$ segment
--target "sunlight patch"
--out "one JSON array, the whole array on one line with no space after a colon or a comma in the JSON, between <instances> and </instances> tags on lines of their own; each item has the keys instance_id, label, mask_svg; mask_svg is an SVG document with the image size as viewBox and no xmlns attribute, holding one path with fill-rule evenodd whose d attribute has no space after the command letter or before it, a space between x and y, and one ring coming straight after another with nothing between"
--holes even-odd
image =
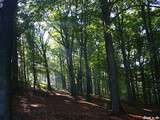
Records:
<instances>
[{"instance_id":1,"label":"sunlight patch","mask_svg":"<svg viewBox=\"0 0 160 120\"><path fill-rule=\"evenodd\" d=\"M40 104L30 104L30 106L35 108L42 107L42 105Z\"/></svg>"},{"instance_id":2,"label":"sunlight patch","mask_svg":"<svg viewBox=\"0 0 160 120\"><path fill-rule=\"evenodd\" d=\"M73 97L69 95L59 94L61 93L56 93L57 96L61 96L71 98L69 99L73 99Z\"/></svg>"},{"instance_id":3,"label":"sunlight patch","mask_svg":"<svg viewBox=\"0 0 160 120\"><path fill-rule=\"evenodd\" d=\"M133 114L129 114L129 118L130 117L137 119L142 119L144 117L142 116Z\"/></svg>"},{"instance_id":4,"label":"sunlight patch","mask_svg":"<svg viewBox=\"0 0 160 120\"><path fill-rule=\"evenodd\" d=\"M101 108L103 108L103 107L93 103L85 101L80 100L77 102L81 104L85 104L88 105L86 104L93 106Z\"/></svg>"},{"instance_id":5,"label":"sunlight patch","mask_svg":"<svg viewBox=\"0 0 160 120\"><path fill-rule=\"evenodd\" d=\"M144 108L143 110L148 112L152 112L152 110Z\"/></svg>"}]
</instances>

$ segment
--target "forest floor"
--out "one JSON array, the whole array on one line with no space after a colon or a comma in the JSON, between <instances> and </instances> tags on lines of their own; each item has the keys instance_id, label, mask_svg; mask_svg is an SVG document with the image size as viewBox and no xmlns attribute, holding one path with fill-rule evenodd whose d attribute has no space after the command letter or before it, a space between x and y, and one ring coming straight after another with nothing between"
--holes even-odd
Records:
<instances>
[{"instance_id":1,"label":"forest floor","mask_svg":"<svg viewBox=\"0 0 160 120\"><path fill-rule=\"evenodd\" d=\"M103 99L105 98L94 97L92 101L87 103L83 97L79 97L75 98L69 95L69 93L62 91L52 92L48 92L37 90L33 95L33 90L29 89L31 90L26 90L23 95L18 95L14 96L13 105L13 119L16 120L142 120L145 118L152 120L153 120L157 119L154 117L158 116L160 109L157 107L152 107L148 106L142 107L144 106L133 107L129 106L124 102L122 105L126 113L126 114L121 115L117 116L113 116L110 111L105 109L107 105L106 103L110 104L109 100ZM148 117L153 117L155 118L150 118Z\"/></svg>"}]
</instances>

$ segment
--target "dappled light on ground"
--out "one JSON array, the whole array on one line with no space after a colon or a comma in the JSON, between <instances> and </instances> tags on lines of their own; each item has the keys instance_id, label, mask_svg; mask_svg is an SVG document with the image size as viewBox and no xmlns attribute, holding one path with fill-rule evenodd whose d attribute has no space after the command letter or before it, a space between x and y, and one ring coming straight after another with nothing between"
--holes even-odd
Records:
<instances>
[{"instance_id":1,"label":"dappled light on ground","mask_svg":"<svg viewBox=\"0 0 160 120\"><path fill-rule=\"evenodd\" d=\"M68 94L66 94L62 92L50 92L38 91L38 90L34 93L34 95L32 91L28 91L27 94L20 96L15 96L16 99L14 100L13 109L16 105L16 110L14 114L14 120L142 120L147 113L143 113L146 109L143 111L139 111L135 108L128 108L125 103L124 105L123 105L125 109L129 114L125 114L117 116L112 116L110 112L106 110L104 106L106 103L110 104L109 100L107 100L103 98L93 97L93 102L86 102L84 98L80 96L76 98L72 97Z\"/></svg>"},{"instance_id":2,"label":"dappled light on ground","mask_svg":"<svg viewBox=\"0 0 160 120\"><path fill-rule=\"evenodd\" d=\"M44 106L40 104L32 104L29 106L37 108Z\"/></svg>"},{"instance_id":3,"label":"dappled light on ground","mask_svg":"<svg viewBox=\"0 0 160 120\"><path fill-rule=\"evenodd\" d=\"M133 114L129 114L129 117L139 120L143 119L143 116Z\"/></svg>"}]
</instances>

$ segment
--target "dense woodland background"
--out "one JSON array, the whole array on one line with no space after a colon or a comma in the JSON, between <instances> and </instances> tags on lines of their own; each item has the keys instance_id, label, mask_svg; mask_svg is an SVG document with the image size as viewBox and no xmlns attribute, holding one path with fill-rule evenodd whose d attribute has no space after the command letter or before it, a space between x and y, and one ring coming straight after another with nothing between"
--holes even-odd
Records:
<instances>
[{"instance_id":1,"label":"dense woodland background","mask_svg":"<svg viewBox=\"0 0 160 120\"><path fill-rule=\"evenodd\" d=\"M124 112L122 108L121 101L125 101L131 105L141 104L146 105L160 105L160 0L17 0L0 0L0 57L0 78L2 86L0 88L0 118L2 115L2 120L9 120L3 118L9 110L7 106L8 102L8 94L12 95L15 93L23 94L26 88L33 87L33 94L38 89L42 90L55 91L63 90L69 92L73 97L82 96L88 101L92 101L92 96L97 96L112 99L110 105L104 106L111 108L113 114L117 114Z\"/></svg>"}]
</instances>

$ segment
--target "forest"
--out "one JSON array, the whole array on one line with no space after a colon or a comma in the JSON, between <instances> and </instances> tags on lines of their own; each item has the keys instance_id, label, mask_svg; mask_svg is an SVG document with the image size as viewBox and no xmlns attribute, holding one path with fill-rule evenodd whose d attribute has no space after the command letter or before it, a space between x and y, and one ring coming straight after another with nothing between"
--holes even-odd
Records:
<instances>
[{"instance_id":1,"label":"forest","mask_svg":"<svg viewBox=\"0 0 160 120\"><path fill-rule=\"evenodd\" d=\"M160 120L160 0L0 0L0 91L0 120Z\"/></svg>"}]
</instances>

